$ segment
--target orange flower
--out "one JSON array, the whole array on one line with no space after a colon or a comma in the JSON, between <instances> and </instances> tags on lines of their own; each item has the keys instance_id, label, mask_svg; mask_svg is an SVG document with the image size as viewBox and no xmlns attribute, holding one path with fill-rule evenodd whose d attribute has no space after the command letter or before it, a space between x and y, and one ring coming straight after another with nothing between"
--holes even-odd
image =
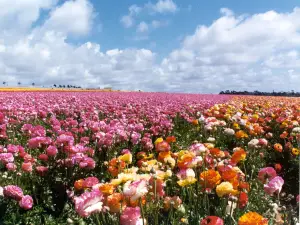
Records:
<instances>
[{"instance_id":1,"label":"orange flower","mask_svg":"<svg viewBox=\"0 0 300 225\"><path fill-rule=\"evenodd\" d=\"M280 172L282 169L282 168L281 164L277 163L276 165L275 163L275 167L274 165L276 172Z\"/></svg>"},{"instance_id":2,"label":"orange flower","mask_svg":"<svg viewBox=\"0 0 300 225\"><path fill-rule=\"evenodd\" d=\"M176 137L174 136L168 136L166 139L166 140L168 143L172 143L176 142Z\"/></svg>"},{"instance_id":3,"label":"orange flower","mask_svg":"<svg viewBox=\"0 0 300 225\"><path fill-rule=\"evenodd\" d=\"M220 185L221 180L221 176L218 171L217 171L210 169L210 170L202 172L200 175L200 183L203 187L207 188L211 188L211 189L215 188L219 183Z\"/></svg>"},{"instance_id":4,"label":"orange flower","mask_svg":"<svg viewBox=\"0 0 300 225\"><path fill-rule=\"evenodd\" d=\"M164 162L165 158L167 158L171 157L171 151L166 151L168 152L160 152L158 156L158 161L163 162Z\"/></svg>"},{"instance_id":5,"label":"orange flower","mask_svg":"<svg viewBox=\"0 0 300 225\"><path fill-rule=\"evenodd\" d=\"M221 174L223 180L226 181L230 182L233 186L235 188L237 188L239 184L238 175L238 174L235 170L231 169L226 169L228 170L223 171Z\"/></svg>"},{"instance_id":6,"label":"orange flower","mask_svg":"<svg viewBox=\"0 0 300 225\"><path fill-rule=\"evenodd\" d=\"M237 150L232 154L232 159L231 157L232 162L237 164L238 163L241 161L244 161L246 158L246 151L245 153L244 149L241 148Z\"/></svg>"},{"instance_id":7,"label":"orange flower","mask_svg":"<svg viewBox=\"0 0 300 225\"><path fill-rule=\"evenodd\" d=\"M283 139L287 138L288 134L285 130L280 136L281 139Z\"/></svg>"},{"instance_id":8,"label":"orange flower","mask_svg":"<svg viewBox=\"0 0 300 225\"><path fill-rule=\"evenodd\" d=\"M112 176L117 176L119 172L120 172L125 168L126 164L125 162L117 159L118 158L113 158L109 163L108 171L109 169L109 171Z\"/></svg>"},{"instance_id":9,"label":"orange flower","mask_svg":"<svg viewBox=\"0 0 300 225\"><path fill-rule=\"evenodd\" d=\"M225 157L225 153L218 148L213 148L209 150L211 155L217 158L221 158Z\"/></svg>"},{"instance_id":10,"label":"orange flower","mask_svg":"<svg viewBox=\"0 0 300 225\"><path fill-rule=\"evenodd\" d=\"M292 148L292 154L296 156L298 156L300 152L299 149L295 148Z\"/></svg>"},{"instance_id":11,"label":"orange flower","mask_svg":"<svg viewBox=\"0 0 300 225\"><path fill-rule=\"evenodd\" d=\"M192 152L180 152L180 154L178 154L178 159L177 166L180 168L188 168L189 165L191 165L195 156Z\"/></svg>"},{"instance_id":12,"label":"orange flower","mask_svg":"<svg viewBox=\"0 0 300 225\"><path fill-rule=\"evenodd\" d=\"M126 204L124 200L123 195L120 193L115 193L113 194L108 196L106 201L108 208L109 206L109 211L113 213L117 213L120 212L122 206L122 210L124 210L126 206Z\"/></svg>"},{"instance_id":13,"label":"orange flower","mask_svg":"<svg viewBox=\"0 0 300 225\"><path fill-rule=\"evenodd\" d=\"M248 212L239 218L238 225L268 225L268 220L264 218L259 214L255 212Z\"/></svg>"},{"instance_id":14,"label":"orange flower","mask_svg":"<svg viewBox=\"0 0 300 225\"><path fill-rule=\"evenodd\" d=\"M275 146L274 147L275 151L280 152L282 152L283 148L281 144L277 143L273 145Z\"/></svg>"},{"instance_id":15,"label":"orange flower","mask_svg":"<svg viewBox=\"0 0 300 225\"><path fill-rule=\"evenodd\" d=\"M248 191L249 193L250 187L250 186L248 182L241 181L239 184L239 188L242 189L244 189Z\"/></svg>"},{"instance_id":16,"label":"orange flower","mask_svg":"<svg viewBox=\"0 0 300 225\"><path fill-rule=\"evenodd\" d=\"M192 121L193 126L194 125L198 125L198 120L196 119Z\"/></svg>"},{"instance_id":17,"label":"orange flower","mask_svg":"<svg viewBox=\"0 0 300 225\"><path fill-rule=\"evenodd\" d=\"M74 186L75 190L77 190L78 191L83 189L84 187L84 179L80 179L80 180L75 181Z\"/></svg>"},{"instance_id":18,"label":"orange flower","mask_svg":"<svg viewBox=\"0 0 300 225\"><path fill-rule=\"evenodd\" d=\"M110 195L113 194L114 190L114 188L115 188L113 184L107 183L103 183L105 184L101 184L99 187L99 189L102 193Z\"/></svg>"},{"instance_id":19,"label":"orange flower","mask_svg":"<svg viewBox=\"0 0 300 225\"><path fill-rule=\"evenodd\" d=\"M238 131L237 131L235 135L237 139L248 138L248 136L244 131L240 130Z\"/></svg>"}]
</instances>

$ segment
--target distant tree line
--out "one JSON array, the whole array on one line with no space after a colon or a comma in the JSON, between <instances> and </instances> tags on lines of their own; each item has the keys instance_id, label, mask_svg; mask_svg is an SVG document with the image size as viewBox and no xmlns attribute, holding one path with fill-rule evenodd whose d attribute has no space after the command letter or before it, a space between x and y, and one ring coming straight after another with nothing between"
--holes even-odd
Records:
<instances>
[{"instance_id":1,"label":"distant tree line","mask_svg":"<svg viewBox=\"0 0 300 225\"><path fill-rule=\"evenodd\" d=\"M293 90L286 92L280 91L282 92L278 92L272 91L274 92L269 92L253 91L254 92L248 91L235 91L225 90L227 91L222 91L218 94L223 95L247 95L264 96L278 96L295 97L300 97L300 92L296 92Z\"/></svg>"},{"instance_id":2,"label":"distant tree line","mask_svg":"<svg viewBox=\"0 0 300 225\"><path fill-rule=\"evenodd\" d=\"M75 89L79 88L80 90L81 86L69 85L62 85L58 84L60 85L54 84L53 87L58 88L77 88Z\"/></svg>"}]
</instances>

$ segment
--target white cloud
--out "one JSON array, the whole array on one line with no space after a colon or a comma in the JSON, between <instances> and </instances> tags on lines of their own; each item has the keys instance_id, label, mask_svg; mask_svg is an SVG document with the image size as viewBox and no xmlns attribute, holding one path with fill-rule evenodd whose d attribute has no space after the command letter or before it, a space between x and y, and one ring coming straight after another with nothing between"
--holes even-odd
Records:
<instances>
[{"instance_id":1,"label":"white cloud","mask_svg":"<svg viewBox=\"0 0 300 225\"><path fill-rule=\"evenodd\" d=\"M145 33L149 31L149 27L147 23L143 21L142 22L141 21L137 27L137 32L141 33Z\"/></svg>"},{"instance_id":2,"label":"white cloud","mask_svg":"<svg viewBox=\"0 0 300 225\"><path fill-rule=\"evenodd\" d=\"M120 19L121 23L125 26L123 27L129 28L133 26L134 22L134 21L133 17L129 15L124 15L126 16L122 16L121 21Z\"/></svg>"},{"instance_id":3,"label":"white cloud","mask_svg":"<svg viewBox=\"0 0 300 225\"><path fill-rule=\"evenodd\" d=\"M178 9L177 5L171 0L160 0L155 4L151 4L153 3L148 4L148 7L155 12L160 13L173 13L177 11Z\"/></svg>"},{"instance_id":4,"label":"white cloud","mask_svg":"<svg viewBox=\"0 0 300 225\"><path fill-rule=\"evenodd\" d=\"M76 1L69 1L53 9L54 4L39 5L38 15L30 19L31 23L27 22L26 29L18 23L15 27L0 34L0 79L13 86L19 81L25 85L34 82L38 85L67 84L98 87L109 86L118 89L139 89L151 91L176 91L212 93L228 89L242 90L246 89L251 90L257 89L270 91L279 90L297 89L300 85L300 9L296 8L290 13L280 13L273 11L247 16L235 14L229 10L222 10L222 16L209 25L199 25L192 34L183 38L181 46L171 52L159 63L155 53L147 49L112 49L104 52L99 44L90 42L79 45L73 45L66 41L68 36L87 34L90 29L93 12L93 7L85 0ZM44 8L51 9L49 19L39 27L29 29L39 16L39 11ZM85 12L79 12L80 18L86 22L73 21L70 12L74 5L86 6ZM162 21L151 21L147 25L149 30L159 27ZM132 16L141 13L139 6L131 8ZM5 13L5 18L13 18L17 10ZM67 19L61 24L57 23L63 18Z\"/></svg>"},{"instance_id":5,"label":"white cloud","mask_svg":"<svg viewBox=\"0 0 300 225\"><path fill-rule=\"evenodd\" d=\"M50 17L46 22L44 26L47 29L49 29L69 33L79 35L83 35L87 34L90 30L92 26L93 12L93 7L88 0L75 0L73 1L67 1L62 5L58 7L51 11Z\"/></svg>"}]
</instances>

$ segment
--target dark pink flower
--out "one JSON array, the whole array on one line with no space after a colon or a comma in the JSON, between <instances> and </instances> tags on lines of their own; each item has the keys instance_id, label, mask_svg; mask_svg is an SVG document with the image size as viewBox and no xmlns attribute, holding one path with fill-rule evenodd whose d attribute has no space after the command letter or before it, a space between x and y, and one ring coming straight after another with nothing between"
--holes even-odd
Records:
<instances>
[{"instance_id":1,"label":"dark pink flower","mask_svg":"<svg viewBox=\"0 0 300 225\"><path fill-rule=\"evenodd\" d=\"M141 216L140 208L138 207L126 207L122 214L120 218L120 225L141 225L143 224L143 220Z\"/></svg>"},{"instance_id":2,"label":"dark pink flower","mask_svg":"<svg viewBox=\"0 0 300 225\"><path fill-rule=\"evenodd\" d=\"M3 193L5 197L10 198L11 198L18 201L22 199L23 196L23 192L21 188L17 186L13 185L8 185L3 188Z\"/></svg>"},{"instance_id":3,"label":"dark pink flower","mask_svg":"<svg viewBox=\"0 0 300 225\"><path fill-rule=\"evenodd\" d=\"M258 179L263 183L264 183L268 180L270 180L277 176L277 174L274 168L272 167L267 167L260 169L260 170L258 174Z\"/></svg>"}]
</instances>

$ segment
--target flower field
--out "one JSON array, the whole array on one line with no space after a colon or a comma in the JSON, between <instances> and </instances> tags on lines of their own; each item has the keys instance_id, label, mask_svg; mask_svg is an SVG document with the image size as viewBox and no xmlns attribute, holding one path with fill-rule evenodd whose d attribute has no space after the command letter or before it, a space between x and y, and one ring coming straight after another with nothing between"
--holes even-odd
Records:
<instances>
[{"instance_id":1,"label":"flower field","mask_svg":"<svg viewBox=\"0 0 300 225\"><path fill-rule=\"evenodd\" d=\"M10 225L25 224L42 224L151 225L191 224L204 225L254 225L297 224L299 207L300 98L294 98L180 94L116 92L57 92L51 91L20 92L0 92L0 224Z\"/></svg>"}]
</instances>

